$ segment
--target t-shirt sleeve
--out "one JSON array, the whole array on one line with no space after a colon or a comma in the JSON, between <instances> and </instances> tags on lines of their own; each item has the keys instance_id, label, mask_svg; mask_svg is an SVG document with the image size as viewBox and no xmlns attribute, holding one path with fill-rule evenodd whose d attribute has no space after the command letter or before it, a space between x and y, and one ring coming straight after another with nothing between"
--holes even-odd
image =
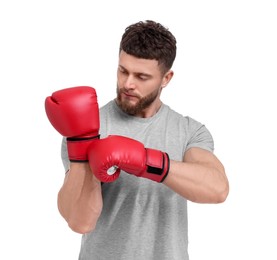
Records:
<instances>
[{"instance_id":1,"label":"t-shirt sleeve","mask_svg":"<svg viewBox=\"0 0 277 260\"><path fill-rule=\"evenodd\" d=\"M68 156L67 146L66 139L67 138L63 137L61 145L61 156L62 162L66 173L69 169L69 166L70 164Z\"/></svg>"},{"instance_id":2,"label":"t-shirt sleeve","mask_svg":"<svg viewBox=\"0 0 277 260\"><path fill-rule=\"evenodd\" d=\"M189 130L190 136L186 149L187 150L192 147L198 147L213 152L214 150L214 143L213 138L210 132L206 127L206 126L197 121L193 119L189 118Z\"/></svg>"}]
</instances>

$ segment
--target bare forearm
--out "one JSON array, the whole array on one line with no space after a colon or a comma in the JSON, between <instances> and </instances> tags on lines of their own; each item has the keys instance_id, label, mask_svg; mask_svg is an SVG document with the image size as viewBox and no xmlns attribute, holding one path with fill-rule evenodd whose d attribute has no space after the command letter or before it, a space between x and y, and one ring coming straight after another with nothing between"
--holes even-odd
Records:
<instances>
[{"instance_id":1,"label":"bare forearm","mask_svg":"<svg viewBox=\"0 0 277 260\"><path fill-rule=\"evenodd\" d=\"M58 194L58 207L61 214L65 219L72 230L79 233L86 233L91 231L94 229L102 210L102 205L101 184L95 177L91 172L89 167L87 163L71 163L70 169L67 174L63 185L60 190Z\"/></svg>"},{"instance_id":2,"label":"bare forearm","mask_svg":"<svg viewBox=\"0 0 277 260\"><path fill-rule=\"evenodd\" d=\"M225 175L224 168L220 166L219 167L215 167L208 165L196 163L171 161L170 165L171 165L169 174L168 175L164 182L164 184L173 190L180 195L189 200L193 202L204 203L219 203L224 202L227 196L229 188L227 179Z\"/></svg>"}]
</instances>

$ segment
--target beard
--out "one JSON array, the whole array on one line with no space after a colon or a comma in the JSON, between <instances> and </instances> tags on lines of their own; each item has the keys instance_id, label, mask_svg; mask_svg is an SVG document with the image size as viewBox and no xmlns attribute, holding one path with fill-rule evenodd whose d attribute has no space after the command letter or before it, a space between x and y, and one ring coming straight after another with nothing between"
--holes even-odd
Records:
<instances>
[{"instance_id":1,"label":"beard","mask_svg":"<svg viewBox=\"0 0 277 260\"><path fill-rule=\"evenodd\" d=\"M118 106L126 113L134 116L139 114L144 110L150 106L156 99L159 96L160 92L160 88L152 92L146 96L145 97L141 97L137 96L138 100L135 105L129 102L130 101L121 98L121 94L125 91L123 89L119 89L118 85L116 91L117 92L117 96L116 101Z\"/></svg>"}]
</instances>

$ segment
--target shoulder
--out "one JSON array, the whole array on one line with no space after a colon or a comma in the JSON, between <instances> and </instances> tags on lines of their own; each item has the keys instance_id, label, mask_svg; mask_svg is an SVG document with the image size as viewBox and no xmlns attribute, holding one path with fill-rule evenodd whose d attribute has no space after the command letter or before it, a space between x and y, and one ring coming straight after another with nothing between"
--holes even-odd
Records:
<instances>
[{"instance_id":1,"label":"shoulder","mask_svg":"<svg viewBox=\"0 0 277 260\"><path fill-rule=\"evenodd\" d=\"M100 114L103 113L107 112L108 110L112 109L113 105L113 102L115 101L112 100L110 101L101 107L100 106L99 112L100 110Z\"/></svg>"},{"instance_id":2,"label":"shoulder","mask_svg":"<svg viewBox=\"0 0 277 260\"><path fill-rule=\"evenodd\" d=\"M106 120L109 118L114 118L116 113L117 113L116 109L115 102L114 100L111 100L99 109L100 119L101 121Z\"/></svg>"},{"instance_id":3,"label":"shoulder","mask_svg":"<svg viewBox=\"0 0 277 260\"><path fill-rule=\"evenodd\" d=\"M191 147L198 147L206 149L213 152L214 146L213 138L210 132L204 123L197 120L189 116L185 116L180 113L175 111L168 106L165 106L165 110L167 110L167 120L168 124L173 126L173 128L177 129L178 133L184 137L187 142L187 149Z\"/></svg>"},{"instance_id":4,"label":"shoulder","mask_svg":"<svg viewBox=\"0 0 277 260\"><path fill-rule=\"evenodd\" d=\"M168 120L178 122L182 124L185 128L192 129L201 127L203 124L195 119L187 115L182 114L179 112L178 112L167 105L164 104L163 107L163 112L167 119Z\"/></svg>"}]
</instances>

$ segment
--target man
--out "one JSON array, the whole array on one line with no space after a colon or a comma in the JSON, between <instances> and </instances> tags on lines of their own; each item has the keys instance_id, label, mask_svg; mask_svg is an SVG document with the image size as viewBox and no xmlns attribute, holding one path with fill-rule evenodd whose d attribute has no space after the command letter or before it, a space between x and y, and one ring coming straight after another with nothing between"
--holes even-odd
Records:
<instances>
[{"instance_id":1,"label":"man","mask_svg":"<svg viewBox=\"0 0 277 260\"><path fill-rule=\"evenodd\" d=\"M182 116L163 103L160 98L163 88L167 86L174 74L171 68L176 56L176 39L169 30L162 25L153 21L146 21L133 24L125 29L120 45L117 75L117 97L101 108L99 119L96 94L94 88L84 87L69 88L58 92L51 97L52 104L46 106L49 119L63 136L62 153L63 162L67 172L58 196L58 205L60 212L72 230L83 234L79 259L84 260L108 259L149 260L175 259L184 260L189 259L188 248L187 200L199 203L220 203L225 201L229 190L228 182L223 165L213 153L213 139L207 128L199 122L187 116ZM67 109L61 113L66 117L57 116L57 107L53 111L49 108L58 104ZM68 117L68 105L70 112Z\"/></svg>"}]
</instances>

